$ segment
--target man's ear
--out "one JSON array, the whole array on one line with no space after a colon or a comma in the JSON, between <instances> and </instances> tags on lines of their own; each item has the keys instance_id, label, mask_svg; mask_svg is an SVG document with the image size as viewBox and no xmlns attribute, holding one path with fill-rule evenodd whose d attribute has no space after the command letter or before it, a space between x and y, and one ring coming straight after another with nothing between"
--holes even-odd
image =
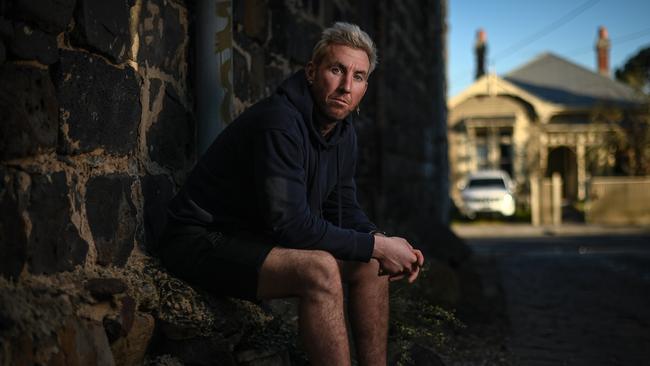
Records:
<instances>
[{"instance_id":1,"label":"man's ear","mask_svg":"<svg viewBox=\"0 0 650 366\"><path fill-rule=\"evenodd\" d=\"M316 71L316 66L314 62L312 61L310 61L306 64L305 68L305 72L307 80L311 83L314 80Z\"/></svg>"}]
</instances>

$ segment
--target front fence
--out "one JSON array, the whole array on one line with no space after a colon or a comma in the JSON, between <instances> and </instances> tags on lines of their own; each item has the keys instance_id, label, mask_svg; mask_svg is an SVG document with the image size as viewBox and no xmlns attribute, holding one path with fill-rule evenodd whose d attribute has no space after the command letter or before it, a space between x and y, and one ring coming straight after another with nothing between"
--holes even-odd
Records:
<instances>
[{"instance_id":1,"label":"front fence","mask_svg":"<svg viewBox=\"0 0 650 366\"><path fill-rule=\"evenodd\" d=\"M585 206L585 218L588 223L611 225L650 225L650 177L591 177L588 194L588 199Z\"/></svg>"}]
</instances>

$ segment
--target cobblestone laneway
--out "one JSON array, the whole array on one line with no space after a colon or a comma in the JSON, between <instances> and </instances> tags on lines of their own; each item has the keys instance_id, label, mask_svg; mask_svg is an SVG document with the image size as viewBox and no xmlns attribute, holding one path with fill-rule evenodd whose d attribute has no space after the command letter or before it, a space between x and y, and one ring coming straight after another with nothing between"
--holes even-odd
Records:
<instances>
[{"instance_id":1,"label":"cobblestone laneway","mask_svg":"<svg viewBox=\"0 0 650 366\"><path fill-rule=\"evenodd\" d=\"M508 346L521 365L650 365L650 237L644 236L554 237L493 239L468 239L469 243L477 255L495 257L505 297L511 334Z\"/></svg>"}]
</instances>

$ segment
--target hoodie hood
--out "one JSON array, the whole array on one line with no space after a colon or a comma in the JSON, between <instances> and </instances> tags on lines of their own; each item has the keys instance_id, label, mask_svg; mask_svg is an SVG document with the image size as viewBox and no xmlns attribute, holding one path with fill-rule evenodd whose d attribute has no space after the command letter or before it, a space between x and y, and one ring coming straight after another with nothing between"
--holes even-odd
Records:
<instances>
[{"instance_id":1,"label":"hoodie hood","mask_svg":"<svg viewBox=\"0 0 650 366\"><path fill-rule=\"evenodd\" d=\"M310 132L310 137L316 141L325 148L334 147L340 143L346 131L350 126L350 115L337 123L330 137L326 140L317 129L313 120L314 101L306 79L305 70L301 69L295 73L281 84L278 89L278 93L286 96L301 114Z\"/></svg>"}]
</instances>

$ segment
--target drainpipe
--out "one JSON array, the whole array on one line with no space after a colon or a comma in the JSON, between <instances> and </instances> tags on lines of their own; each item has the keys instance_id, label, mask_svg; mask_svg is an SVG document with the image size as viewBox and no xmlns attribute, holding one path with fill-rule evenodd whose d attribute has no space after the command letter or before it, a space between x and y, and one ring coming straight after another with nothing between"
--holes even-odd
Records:
<instances>
[{"instance_id":1,"label":"drainpipe","mask_svg":"<svg viewBox=\"0 0 650 366\"><path fill-rule=\"evenodd\" d=\"M232 0L204 0L196 2L195 61L196 68L195 77L195 86L197 125L197 148L199 156L204 153L216 137L231 120L232 100L232 33Z\"/></svg>"}]
</instances>

